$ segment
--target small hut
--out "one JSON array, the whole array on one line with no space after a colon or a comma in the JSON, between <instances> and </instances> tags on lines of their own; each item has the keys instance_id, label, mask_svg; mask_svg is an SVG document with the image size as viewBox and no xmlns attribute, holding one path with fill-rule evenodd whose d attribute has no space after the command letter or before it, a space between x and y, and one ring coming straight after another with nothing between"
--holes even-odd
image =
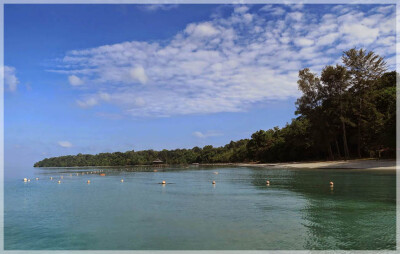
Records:
<instances>
[{"instance_id":1,"label":"small hut","mask_svg":"<svg viewBox=\"0 0 400 254\"><path fill-rule=\"evenodd\" d=\"M152 163L154 165L159 165L163 164L163 161L159 159L155 159Z\"/></svg>"}]
</instances>

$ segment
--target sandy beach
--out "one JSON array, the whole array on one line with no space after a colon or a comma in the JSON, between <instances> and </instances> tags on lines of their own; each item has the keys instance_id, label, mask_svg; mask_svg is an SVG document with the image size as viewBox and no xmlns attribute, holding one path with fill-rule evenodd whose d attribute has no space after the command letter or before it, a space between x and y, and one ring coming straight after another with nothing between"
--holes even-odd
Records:
<instances>
[{"instance_id":1,"label":"sandy beach","mask_svg":"<svg viewBox=\"0 0 400 254\"><path fill-rule=\"evenodd\" d=\"M299 169L303 168L312 169L356 169L379 170L396 170L396 160L390 160L384 159L386 160L366 159L359 159L353 160L321 161L301 162L279 163L257 164L239 164L242 166L265 167L293 168L297 168Z\"/></svg>"}]
</instances>

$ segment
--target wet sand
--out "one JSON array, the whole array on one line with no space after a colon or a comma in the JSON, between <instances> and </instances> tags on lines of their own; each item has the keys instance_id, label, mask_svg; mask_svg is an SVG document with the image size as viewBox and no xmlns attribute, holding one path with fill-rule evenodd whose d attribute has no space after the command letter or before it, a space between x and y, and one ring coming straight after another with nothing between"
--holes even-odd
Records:
<instances>
[{"instance_id":1,"label":"wet sand","mask_svg":"<svg viewBox=\"0 0 400 254\"><path fill-rule=\"evenodd\" d=\"M301 162L279 163L253 164L248 164L242 163L237 165L242 166L265 167L293 168L295 168L302 169L300 168L315 169L357 169L380 170L396 170L396 160L390 160L386 159L382 160L370 159L359 159L353 160L321 161Z\"/></svg>"}]
</instances>

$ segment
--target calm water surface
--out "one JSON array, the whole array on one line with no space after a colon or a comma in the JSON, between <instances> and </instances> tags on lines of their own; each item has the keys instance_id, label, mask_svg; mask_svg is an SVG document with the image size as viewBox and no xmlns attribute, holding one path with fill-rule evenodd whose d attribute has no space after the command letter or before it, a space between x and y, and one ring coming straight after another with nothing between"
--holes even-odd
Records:
<instances>
[{"instance_id":1,"label":"calm water surface","mask_svg":"<svg viewBox=\"0 0 400 254\"><path fill-rule=\"evenodd\" d=\"M396 201L395 191L396 183L394 172L364 172L352 170L300 170L233 167L190 167L185 169L175 168L160 169L154 173L152 168L120 169L103 169L107 176L84 173L101 170L99 168L85 169L32 169L31 182L25 183L20 179L5 179L5 211L4 244L6 250L62 249L92 250L96 249L113 250L210 250L227 249L231 250L312 249L395 249ZM334 189L330 188L329 181L335 182ZM173 184L159 185L162 180ZM270 180L271 184L266 187L265 180ZM56 183L62 177L61 184ZM217 185L211 184L214 179Z\"/></svg>"}]
</instances>

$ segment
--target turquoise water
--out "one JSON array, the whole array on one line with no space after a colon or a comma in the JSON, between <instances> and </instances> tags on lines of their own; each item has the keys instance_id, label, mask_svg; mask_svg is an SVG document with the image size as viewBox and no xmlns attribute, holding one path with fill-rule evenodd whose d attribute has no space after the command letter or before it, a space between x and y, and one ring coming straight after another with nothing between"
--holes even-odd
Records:
<instances>
[{"instance_id":1,"label":"turquoise water","mask_svg":"<svg viewBox=\"0 0 400 254\"><path fill-rule=\"evenodd\" d=\"M38 250L42 249L59 250L193 250L249 250L356 249L395 249L396 201L396 181L394 172L383 172L347 170L300 170L235 167L190 167L161 169L153 173L153 168L119 169L103 169L106 176L89 173L100 169L32 169L31 181L26 183L19 179L6 179L5 184L4 246L6 250ZM334 181L334 189L330 188L329 181ZM162 179L171 184L161 185ZM265 185L266 179L270 180L270 186ZM60 183L56 183L63 176Z\"/></svg>"}]
</instances>

